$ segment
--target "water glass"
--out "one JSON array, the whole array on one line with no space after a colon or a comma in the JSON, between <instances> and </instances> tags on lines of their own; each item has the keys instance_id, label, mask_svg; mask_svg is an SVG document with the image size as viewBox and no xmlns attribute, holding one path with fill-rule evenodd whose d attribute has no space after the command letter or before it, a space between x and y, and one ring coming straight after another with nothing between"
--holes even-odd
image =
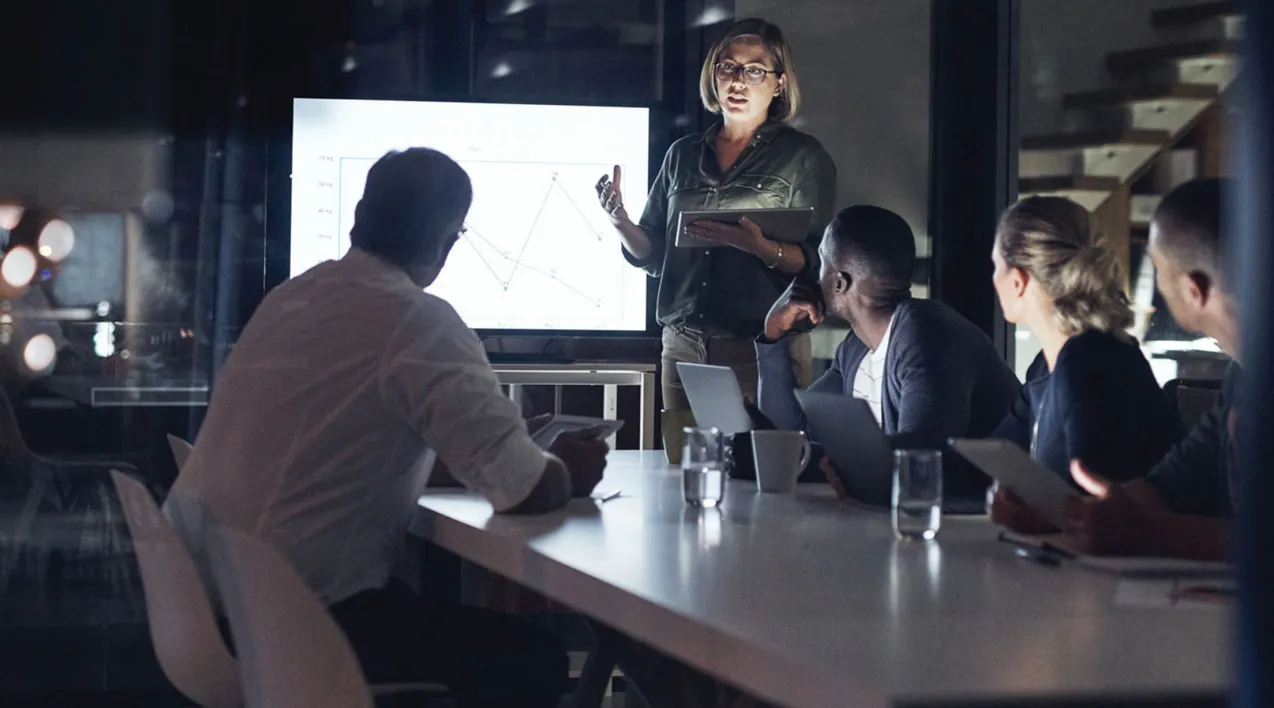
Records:
<instances>
[{"instance_id":1,"label":"water glass","mask_svg":"<svg viewBox=\"0 0 1274 708\"><path fill-rule=\"evenodd\" d=\"M683 430L684 440L681 462L683 477L683 491L686 504L698 508L715 508L720 504L724 493L725 461L725 439L721 431L715 428L700 428L688 427Z\"/></svg>"},{"instance_id":2,"label":"water glass","mask_svg":"<svg viewBox=\"0 0 1274 708\"><path fill-rule=\"evenodd\" d=\"M897 537L904 540L933 539L940 529L943 497L942 470L942 452L934 450L896 450L894 454L894 476L892 494L892 518L894 531Z\"/></svg>"}]
</instances>

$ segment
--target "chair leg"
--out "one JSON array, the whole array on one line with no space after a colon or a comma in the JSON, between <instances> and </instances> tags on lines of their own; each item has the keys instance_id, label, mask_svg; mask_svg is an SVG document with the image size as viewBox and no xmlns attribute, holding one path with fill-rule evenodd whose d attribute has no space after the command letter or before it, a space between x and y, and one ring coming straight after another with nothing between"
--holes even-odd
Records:
<instances>
[{"instance_id":1,"label":"chair leg","mask_svg":"<svg viewBox=\"0 0 1274 708\"><path fill-rule=\"evenodd\" d=\"M607 633L599 636L596 648L589 654L581 673L571 705L575 708L597 708L602 702L618 662L618 648Z\"/></svg>"},{"instance_id":2,"label":"chair leg","mask_svg":"<svg viewBox=\"0 0 1274 708\"><path fill-rule=\"evenodd\" d=\"M24 502L23 508L15 525L13 536L7 540L14 546L8 551L6 558L0 559L0 594L7 589L11 576L15 570L23 550L28 544L30 533L39 505L43 498L44 492L42 485L33 484Z\"/></svg>"}]
</instances>

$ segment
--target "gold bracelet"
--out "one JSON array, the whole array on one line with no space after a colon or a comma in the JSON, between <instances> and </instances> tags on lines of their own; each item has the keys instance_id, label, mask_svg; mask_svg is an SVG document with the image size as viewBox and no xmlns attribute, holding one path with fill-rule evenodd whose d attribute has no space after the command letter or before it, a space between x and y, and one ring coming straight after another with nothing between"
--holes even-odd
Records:
<instances>
[{"instance_id":1,"label":"gold bracelet","mask_svg":"<svg viewBox=\"0 0 1274 708\"><path fill-rule=\"evenodd\" d=\"M781 264L782 260L783 252L782 243L776 241L777 251L775 259L772 263L768 264L768 268L773 269L777 268Z\"/></svg>"}]
</instances>

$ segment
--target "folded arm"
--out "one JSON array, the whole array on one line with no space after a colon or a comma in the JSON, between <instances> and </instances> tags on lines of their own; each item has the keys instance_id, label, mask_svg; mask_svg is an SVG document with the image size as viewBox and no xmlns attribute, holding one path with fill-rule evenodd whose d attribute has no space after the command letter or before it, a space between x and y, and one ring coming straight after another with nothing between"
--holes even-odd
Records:
<instances>
[{"instance_id":1,"label":"folded arm","mask_svg":"<svg viewBox=\"0 0 1274 708\"><path fill-rule=\"evenodd\" d=\"M759 379L758 386L758 407L774 424L779 430L802 430L813 440L806 418L795 396L795 391L799 388L791 362L789 339L784 337L777 342L769 343L758 340L756 346ZM809 387L808 391L843 394L844 389L839 352L831 367Z\"/></svg>"}]
</instances>

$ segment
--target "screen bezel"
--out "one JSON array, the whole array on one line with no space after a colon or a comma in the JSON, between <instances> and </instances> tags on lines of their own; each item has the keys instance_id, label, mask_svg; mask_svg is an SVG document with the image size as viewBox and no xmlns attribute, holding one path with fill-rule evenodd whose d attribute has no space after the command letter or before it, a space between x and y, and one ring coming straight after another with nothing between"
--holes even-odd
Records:
<instances>
[{"instance_id":1,"label":"screen bezel","mask_svg":"<svg viewBox=\"0 0 1274 708\"><path fill-rule=\"evenodd\" d=\"M397 101L419 103L463 103L641 108L648 109L650 142L647 191L656 177L666 152L675 138L671 135L674 123L671 110L663 104L641 104L601 103L582 101L548 101L474 98L470 97L405 97L363 96L356 98L321 96L292 96L279 102L270 113L273 117L268 146L265 211L266 215L266 236L263 271L263 289L267 292L290 278L291 242L291 180L294 101L298 99ZM644 330L551 329L475 329L482 339L508 337L556 340L563 338L627 338L657 336L661 330L654 315L659 280L648 279L646 291L646 326Z\"/></svg>"}]
</instances>

